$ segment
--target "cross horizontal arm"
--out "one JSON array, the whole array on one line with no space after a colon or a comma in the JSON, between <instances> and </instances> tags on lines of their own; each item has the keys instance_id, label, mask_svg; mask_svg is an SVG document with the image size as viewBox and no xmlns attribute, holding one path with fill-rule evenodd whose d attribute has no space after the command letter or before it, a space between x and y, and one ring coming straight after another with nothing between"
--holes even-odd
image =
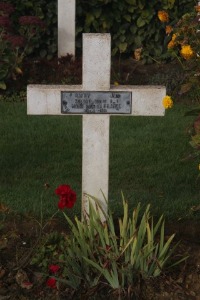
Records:
<instances>
[{"instance_id":1,"label":"cross horizontal arm","mask_svg":"<svg viewBox=\"0 0 200 300\"><path fill-rule=\"evenodd\" d=\"M82 85L37 85L29 85L27 89L27 113L30 115L63 115L61 111L61 91L71 91L84 92ZM162 100L166 93L166 88L163 86L118 86L112 86L107 92L112 92L122 91L131 92L132 96L132 105L131 114L123 114L123 116L128 116L132 115L137 116L164 116L165 110L162 104ZM110 114L115 116L115 113ZM71 115L70 113L64 115Z\"/></svg>"}]
</instances>

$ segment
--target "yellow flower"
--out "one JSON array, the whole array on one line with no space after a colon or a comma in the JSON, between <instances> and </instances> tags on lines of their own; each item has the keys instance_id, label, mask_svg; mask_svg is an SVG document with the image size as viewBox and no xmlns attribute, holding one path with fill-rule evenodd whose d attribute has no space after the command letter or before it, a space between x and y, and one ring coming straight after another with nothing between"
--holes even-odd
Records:
<instances>
[{"instance_id":1,"label":"yellow flower","mask_svg":"<svg viewBox=\"0 0 200 300\"><path fill-rule=\"evenodd\" d=\"M200 163L198 166L199 172L200 170Z\"/></svg>"},{"instance_id":2,"label":"yellow flower","mask_svg":"<svg viewBox=\"0 0 200 300\"><path fill-rule=\"evenodd\" d=\"M177 37L177 34L173 34L172 37L172 41L175 41Z\"/></svg>"},{"instance_id":3,"label":"yellow flower","mask_svg":"<svg viewBox=\"0 0 200 300\"><path fill-rule=\"evenodd\" d=\"M181 49L180 53L183 58L187 60L191 58L194 54L194 53L190 45L183 45Z\"/></svg>"},{"instance_id":4,"label":"yellow flower","mask_svg":"<svg viewBox=\"0 0 200 300\"><path fill-rule=\"evenodd\" d=\"M118 86L119 84L116 80L114 83L115 86Z\"/></svg>"},{"instance_id":5,"label":"yellow flower","mask_svg":"<svg viewBox=\"0 0 200 300\"><path fill-rule=\"evenodd\" d=\"M166 34L170 34L173 30L172 26L168 25L165 27L165 30Z\"/></svg>"},{"instance_id":6,"label":"yellow flower","mask_svg":"<svg viewBox=\"0 0 200 300\"><path fill-rule=\"evenodd\" d=\"M169 48L167 49L171 49L172 48L177 44L175 40L176 40L177 36L177 34L173 34L170 42L169 42L167 47Z\"/></svg>"},{"instance_id":7,"label":"yellow flower","mask_svg":"<svg viewBox=\"0 0 200 300\"><path fill-rule=\"evenodd\" d=\"M199 3L196 7L195 5L195 10L198 12L200 12L200 6Z\"/></svg>"},{"instance_id":8,"label":"yellow flower","mask_svg":"<svg viewBox=\"0 0 200 300\"><path fill-rule=\"evenodd\" d=\"M172 108L173 104L173 101L171 97L169 96L165 96L163 99L163 107L164 105L165 109Z\"/></svg>"},{"instance_id":9,"label":"yellow flower","mask_svg":"<svg viewBox=\"0 0 200 300\"><path fill-rule=\"evenodd\" d=\"M175 45L175 43L172 39L168 44L168 46L167 44L168 49L172 49Z\"/></svg>"},{"instance_id":10,"label":"yellow flower","mask_svg":"<svg viewBox=\"0 0 200 300\"><path fill-rule=\"evenodd\" d=\"M134 50L134 55L133 56L136 61L139 61L141 59L142 47L138 48Z\"/></svg>"},{"instance_id":11,"label":"yellow flower","mask_svg":"<svg viewBox=\"0 0 200 300\"><path fill-rule=\"evenodd\" d=\"M161 22L168 22L169 20L169 16L167 12L165 11L158 11L158 17Z\"/></svg>"}]
</instances>

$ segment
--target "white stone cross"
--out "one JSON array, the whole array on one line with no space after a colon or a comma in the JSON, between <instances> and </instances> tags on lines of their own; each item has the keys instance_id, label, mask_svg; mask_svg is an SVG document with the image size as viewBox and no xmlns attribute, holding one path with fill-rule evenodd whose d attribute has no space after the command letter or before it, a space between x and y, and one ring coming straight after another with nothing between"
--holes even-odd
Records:
<instances>
[{"instance_id":1,"label":"white stone cross","mask_svg":"<svg viewBox=\"0 0 200 300\"><path fill-rule=\"evenodd\" d=\"M82 212L85 216L89 208L88 194L98 198L105 212L107 212L107 204L102 194L108 199L109 171L109 123L111 115L134 116L163 116L165 111L161 101L166 94L166 88L162 86L110 86L111 56L111 41L110 34L90 34L83 34L83 80L82 85L29 85L27 89L27 113L33 115L59 115L66 116L78 114L83 115L83 126L82 167ZM121 103L119 98L123 98Z\"/></svg>"},{"instance_id":2,"label":"white stone cross","mask_svg":"<svg viewBox=\"0 0 200 300\"><path fill-rule=\"evenodd\" d=\"M71 55L75 56L75 16L76 4L76 0L58 0L58 57L65 56L68 54L73 54Z\"/></svg>"}]
</instances>

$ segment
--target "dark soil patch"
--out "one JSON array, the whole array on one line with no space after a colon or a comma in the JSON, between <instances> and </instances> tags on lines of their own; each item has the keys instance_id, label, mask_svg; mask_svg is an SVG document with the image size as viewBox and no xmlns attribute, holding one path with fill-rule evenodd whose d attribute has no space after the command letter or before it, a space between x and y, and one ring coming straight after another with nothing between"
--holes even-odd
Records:
<instances>
[{"instance_id":1,"label":"dark soil patch","mask_svg":"<svg viewBox=\"0 0 200 300\"><path fill-rule=\"evenodd\" d=\"M88 295L75 296L70 289L60 289L62 290L51 289L46 286L46 278L38 273L40 270L30 264L31 259L37 249L41 232L38 223L33 219L29 217L16 216L12 216L8 213L4 221L2 222L0 240L0 299L24 299L95 299L101 299L101 290L96 298ZM176 250L175 255L177 260L184 256L190 257L184 262L163 274L159 277L142 281L132 290L130 290L130 294L134 295L130 299L160 300L161 299L200 299L200 241L199 243L200 229L199 222L194 221L178 224L170 223L166 225L166 236L176 232L176 240L181 242ZM52 231L63 232L67 233L67 229L64 224L57 220L53 220L47 226L42 236ZM114 294L106 295L106 299L120 299ZM126 294L126 297L121 299L128 299Z\"/></svg>"}]
</instances>

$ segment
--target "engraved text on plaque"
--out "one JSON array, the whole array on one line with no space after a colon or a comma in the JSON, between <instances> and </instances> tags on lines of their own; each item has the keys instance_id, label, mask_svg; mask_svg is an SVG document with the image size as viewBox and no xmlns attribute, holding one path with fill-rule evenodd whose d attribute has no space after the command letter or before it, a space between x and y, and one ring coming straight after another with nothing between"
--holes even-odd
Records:
<instances>
[{"instance_id":1,"label":"engraved text on plaque","mask_svg":"<svg viewBox=\"0 0 200 300\"><path fill-rule=\"evenodd\" d=\"M123 114L131 114L131 110L132 102L131 92L123 92L119 91L115 92L92 92L88 91L68 92L63 91L61 94L61 112L65 114Z\"/></svg>"}]
</instances>

